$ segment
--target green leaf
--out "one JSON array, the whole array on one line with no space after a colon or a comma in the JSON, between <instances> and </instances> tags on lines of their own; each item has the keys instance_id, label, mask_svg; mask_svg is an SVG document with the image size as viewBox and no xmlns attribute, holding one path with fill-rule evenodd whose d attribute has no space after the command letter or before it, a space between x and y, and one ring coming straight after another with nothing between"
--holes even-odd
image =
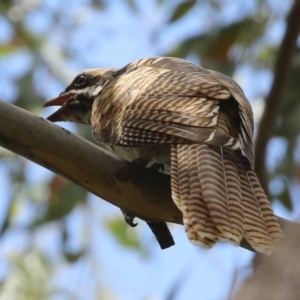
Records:
<instances>
[{"instance_id":1,"label":"green leaf","mask_svg":"<svg viewBox=\"0 0 300 300\"><path fill-rule=\"evenodd\" d=\"M0 57L3 56L5 56L12 53L12 52L16 50L16 48L11 45L7 44L3 44L5 45L0 45Z\"/></svg>"},{"instance_id":2,"label":"green leaf","mask_svg":"<svg viewBox=\"0 0 300 300\"><path fill-rule=\"evenodd\" d=\"M280 201L281 203L287 210L292 211L293 209L293 205L292 198L290 192L290 181L286 175L287 174L282 173L282 174L274 176L273 179L275 179L275 184L271 190L272 194L273 192L273 197L271 198L274 198ZM286 165L292 165L293 161Z\"/></svg>"},{"instance_id":3,"label":"green leaf","mask_svg":"<svg viewBox=\"0 0 300 300\"><path fill-rule=\"evenodd\" d=\"M166 55L169 56L175 56L184 58L191 54L196 55L200 59L202 64L205 68L214 69L229 75L233 72L235 65L235 61L231 59L228 55L233 46L237 45L244 51L254 42L264 34L266 22L268 20L262 20L259 22L255 21L251 18L247 18L239 22L232 23L227 26L221 27L213 32L193 36L186 39L171 52Z\"/></svg>"},{"instance_id":4,"label":"green leaf","mask_svg":"<svg viewBox=\"0 0 300 300\"><path fill-rule=\"evenodd\" d=\"M70 263L74 263L78 261L85 253L85 251L80 251L75 253L66 251L64 251L64 256L66 260Z\"/></svg>"},{"instance_id":5,"label":"green leaf","mask_svg":"<svg viewBox=\"0 0 300 300\"><path fill-rule=\"evenodd\" d=\"M121 245L127 248L133 249L143 253L143 254L147 254L145 248L141 246L140 240L137 234L137 230L136 228L132 228L127 225L122 217L118 217L116 218L112 218L105 221L105 225Z\"/></svg>"},{"instance_id":6,"label":"green leaf","mask_svg":"<svg viewBox=\"0 0 300 300\"><path fill-rule=\"evenodd\" d=\"M283 204L283 205L287 210L292 211L293 209L293 204L292 202L290 193L288 188L285 188L281 194L275 197Z\"/></svg>"},{"instance_id":7,"label":"green leaf","mask_svg":"<svg viewBox=\"0 0 300 300\"><path fill-rule=\"evenodd\" d=\"M186 1L181 3L175 8L175 9L169 21L169 23L175 22L176 21L181 18L189 12L196 3L196 1Z\"/></svg>"},{"instance_id":8,"label":"green leaf","mask_svg":"<svg viewBox=\"0 0 300 300\"><path fill-rule=\"evenodd\" d=\"M278 126L276 129L275 134L279 136L285 137L291 142L295 139L297 139L300 131L300 124L299 119L300 109L300 105L299 101L300 97L299 81L300 71L300 65L295 58L295 60L292 63L291 69L290 69L286 88L284 90L283 100L280 108L279 115L279 121Z\"/></svg>"},{"instance_id":9,"label":"green leaf","mask_svg":"<svg viewBox=\"0 0 300 300\"><path fill-rule=\"evenodd\" d=\"M46 299L50 299L54 296L51 284L53 269L45 256L38 252L34 251L29 251L15 257L10 261L13 265L12 272L9 272L1 287L0 293L1 295L1 299L28 299L33 300Z\"/></svg>"},{"instance_id":10,"label":"green leaf","mask_svg":"<svg viewBox=\"0 0 300 300\"><path fill-rule=\"evenodd\" d=\"M38 216L31 226L34 227L50 222L61 219L67 215L80 203L85 203L88 193L85 189L57 175L54 178L50 184L50 194L48 200L49 205L46 210L42 215ZM62 178L62 182L54 180Z\"/></svg>"},{"instance_id":11,"label":"green leaf","mask_svg":"<svg viewBox=\"0 0 300 300\"><path fill-rule=\"evenodd\" d=\"M1 0L0 5L0 13L1 13L5 14L9 8L11 8L14 4L14 0Z\"/></svg>"},{"instance_id":12,"label":"green leaf","mask_svg":"<svg viewBox=\"0 0 300 300\"><path fill-rule=\"evenodd\" d=\"M272 175L283 176L289 179L290 179L294 178L297 172L297 165L294 160L295 158L295 151L297 143L297 137L289 137L291 138L285 140L287 141L287 146L286 151L284 155L281 159L281 160L276 167ZM283 183L286 185L286 182Z\"/></svg>"}]
</instances>

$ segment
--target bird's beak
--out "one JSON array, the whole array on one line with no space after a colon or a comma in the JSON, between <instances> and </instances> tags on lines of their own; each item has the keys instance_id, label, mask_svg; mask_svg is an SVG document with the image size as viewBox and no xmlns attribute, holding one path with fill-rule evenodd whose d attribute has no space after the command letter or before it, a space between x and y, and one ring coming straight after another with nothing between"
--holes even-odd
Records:
<instances>
[{"instance_id":1,"label":"bird's beak","mask_svg":"<svg viewBox=\"0 0 300 300\"><path fill-rule=\"evenodd\" d=\"M64 104L77 94L71 92L67 93L63 92L57 97L51 99L44 104L43 107L56 106L62 106L57 111L50 115L47 119L48 120L52 122L64 121L65 109L65 108Z\"/></svg>"},{"instance_id":2,"label":"bird's beak","mask_svg":"<svg viewBox=\"0 0 300 300\"><path fill-rule=\"evenodd\" d=\"M63 92L57 97L51 99L44 104L43 107L56 106L63 106L63 104L69 100L74 96L77 94L70 92L71 93L67 93Z\"/></svg>"}]
</instances>

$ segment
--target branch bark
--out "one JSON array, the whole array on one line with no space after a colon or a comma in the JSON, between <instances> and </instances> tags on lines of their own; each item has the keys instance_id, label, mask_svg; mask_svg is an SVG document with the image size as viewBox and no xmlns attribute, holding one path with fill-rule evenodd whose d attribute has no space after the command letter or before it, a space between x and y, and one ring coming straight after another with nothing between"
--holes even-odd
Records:
<instances>
[{"instance_id":1,"label":"branch bark","mask_svg":"<svg viewBox=\"0 0 300 300\"><path fill-rule=\"evenodd\" d=\"M151 172L120 159L93 144L57 125L10 104L0 101L0 145L68 179L85 188L94 194L119 207L133 212L139 217L145 220L164 220L170 222L181 223L181 214L171 199L170 182L169 176Z\"/></svg>"},{"instance_id":2,"label":"branch bark","mask_svg":"<svg viewBox=\"0 0 300 300\"><path fill-rule=\"evenodd\" d=\"M132 212L138 217L147 221L163 221L182 224L182 215L171 199L170 176L142 168L118 158L93 144L55 124L8 103L0 101L0 146L20 155L74 182L99 197L119 207ZM247 242L243 239L241 246L249 250L253 251ZM292 222L279 218L280 223L283 227Z\"/></svg>"},{"instance_id":3,"label":"branch bark","mask_svg":"<svg viewBox=\"0 0 300 300\"><path fill-rule=\"evenodd\" d=\"M299 224L290 226L285 232L286 236L285 243L283 243L271 257L256 257L253 263L254 271L253 275L245 281L233 300L255 300L259 299L270 300L292 300L299 299L300 291L300 270L299 265L300 255L299 251L300 245Z\"/></svg>"},{"instance_id":4,"label":"branch bark","mask_svg":"<svg viewBox=\"0 0 300 300\"><path fill-rule=\"evenodd\" d=\"M265 191L268 192L268 181L265 163L266 149L268 143L274 132L280 106L283 100L283 94L287 79L294 51L300 31L300 0L295 0L293 5L287 18L287 25L284 37L278 51L277 57L274 68L274 76L271 88L269 93L265 100L265 107L258 131L255 150L256 164L256 173Z\"/></svg>"}]
</instances>

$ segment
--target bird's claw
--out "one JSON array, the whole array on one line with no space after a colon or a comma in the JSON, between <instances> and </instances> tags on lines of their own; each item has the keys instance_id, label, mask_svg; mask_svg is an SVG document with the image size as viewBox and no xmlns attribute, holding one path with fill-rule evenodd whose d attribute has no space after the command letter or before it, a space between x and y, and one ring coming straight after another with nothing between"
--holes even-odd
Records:
<instances>
[{"instance_id":1,"label":"bird's claw","mask_svg":"<svg viewBox=\"0 0 300 300\"><path fill-rule=\"evenodd\" d=\"M165 169L163 164L161 163L156 163L158 162L154 163L149 167L149 169L159 172L163 173ZM142 158L141 157L136 159L135 159L130 162L135 163L133 164L137 165L141 167L146 167L148 163L148 161L146 161Z\"/></svg>"},{"instance_id":2,"label":"bird's claw","mask_svg":"<svg viewBox=\"0 0 300 300\"><path fill-rule=\"evenodd\" d=\"M164 173L164 171L165 169L163 164L161 163L153 163L149 168L149 169L159 172Z\"/></svg>"},{"instance_id":3,"label":"bird's claw","mask_svg":"<svg viewBox=\"0 0 300 300\"><path fill-rule=\"evenodd\" d=\"M126 222L126 223L132 227L136 227L138 224L139 223L134 223L135 215L134 215L131 213L127 211L122 210L123 215Z\"/></svg>"}]
</instances>

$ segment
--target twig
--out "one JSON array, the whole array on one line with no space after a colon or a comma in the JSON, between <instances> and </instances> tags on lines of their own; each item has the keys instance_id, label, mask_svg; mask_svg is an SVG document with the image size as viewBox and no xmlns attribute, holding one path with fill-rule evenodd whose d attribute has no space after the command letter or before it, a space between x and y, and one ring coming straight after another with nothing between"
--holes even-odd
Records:
<instances>
[{"instance_id":1,"label":"twig","mask_svg":"<svg viewBox=\"0 0 300 300\"><path fill-rule=\"evenodd\" d=\"M287 18L287 25L284 37L278 51L277 57L274 68L274 76L271 88L269 93L265 100L265 108L259 127L256 142L255 154L256 158L256 173L265 191L268 192L267 184L268 182L265 164L266 150L267 145L274 132L280 106L283 100L283 94L285 85L287 80L290 67L297 40L300 30L300 0L295 0L293 5Z\"/></svg>"}]
</instances>

